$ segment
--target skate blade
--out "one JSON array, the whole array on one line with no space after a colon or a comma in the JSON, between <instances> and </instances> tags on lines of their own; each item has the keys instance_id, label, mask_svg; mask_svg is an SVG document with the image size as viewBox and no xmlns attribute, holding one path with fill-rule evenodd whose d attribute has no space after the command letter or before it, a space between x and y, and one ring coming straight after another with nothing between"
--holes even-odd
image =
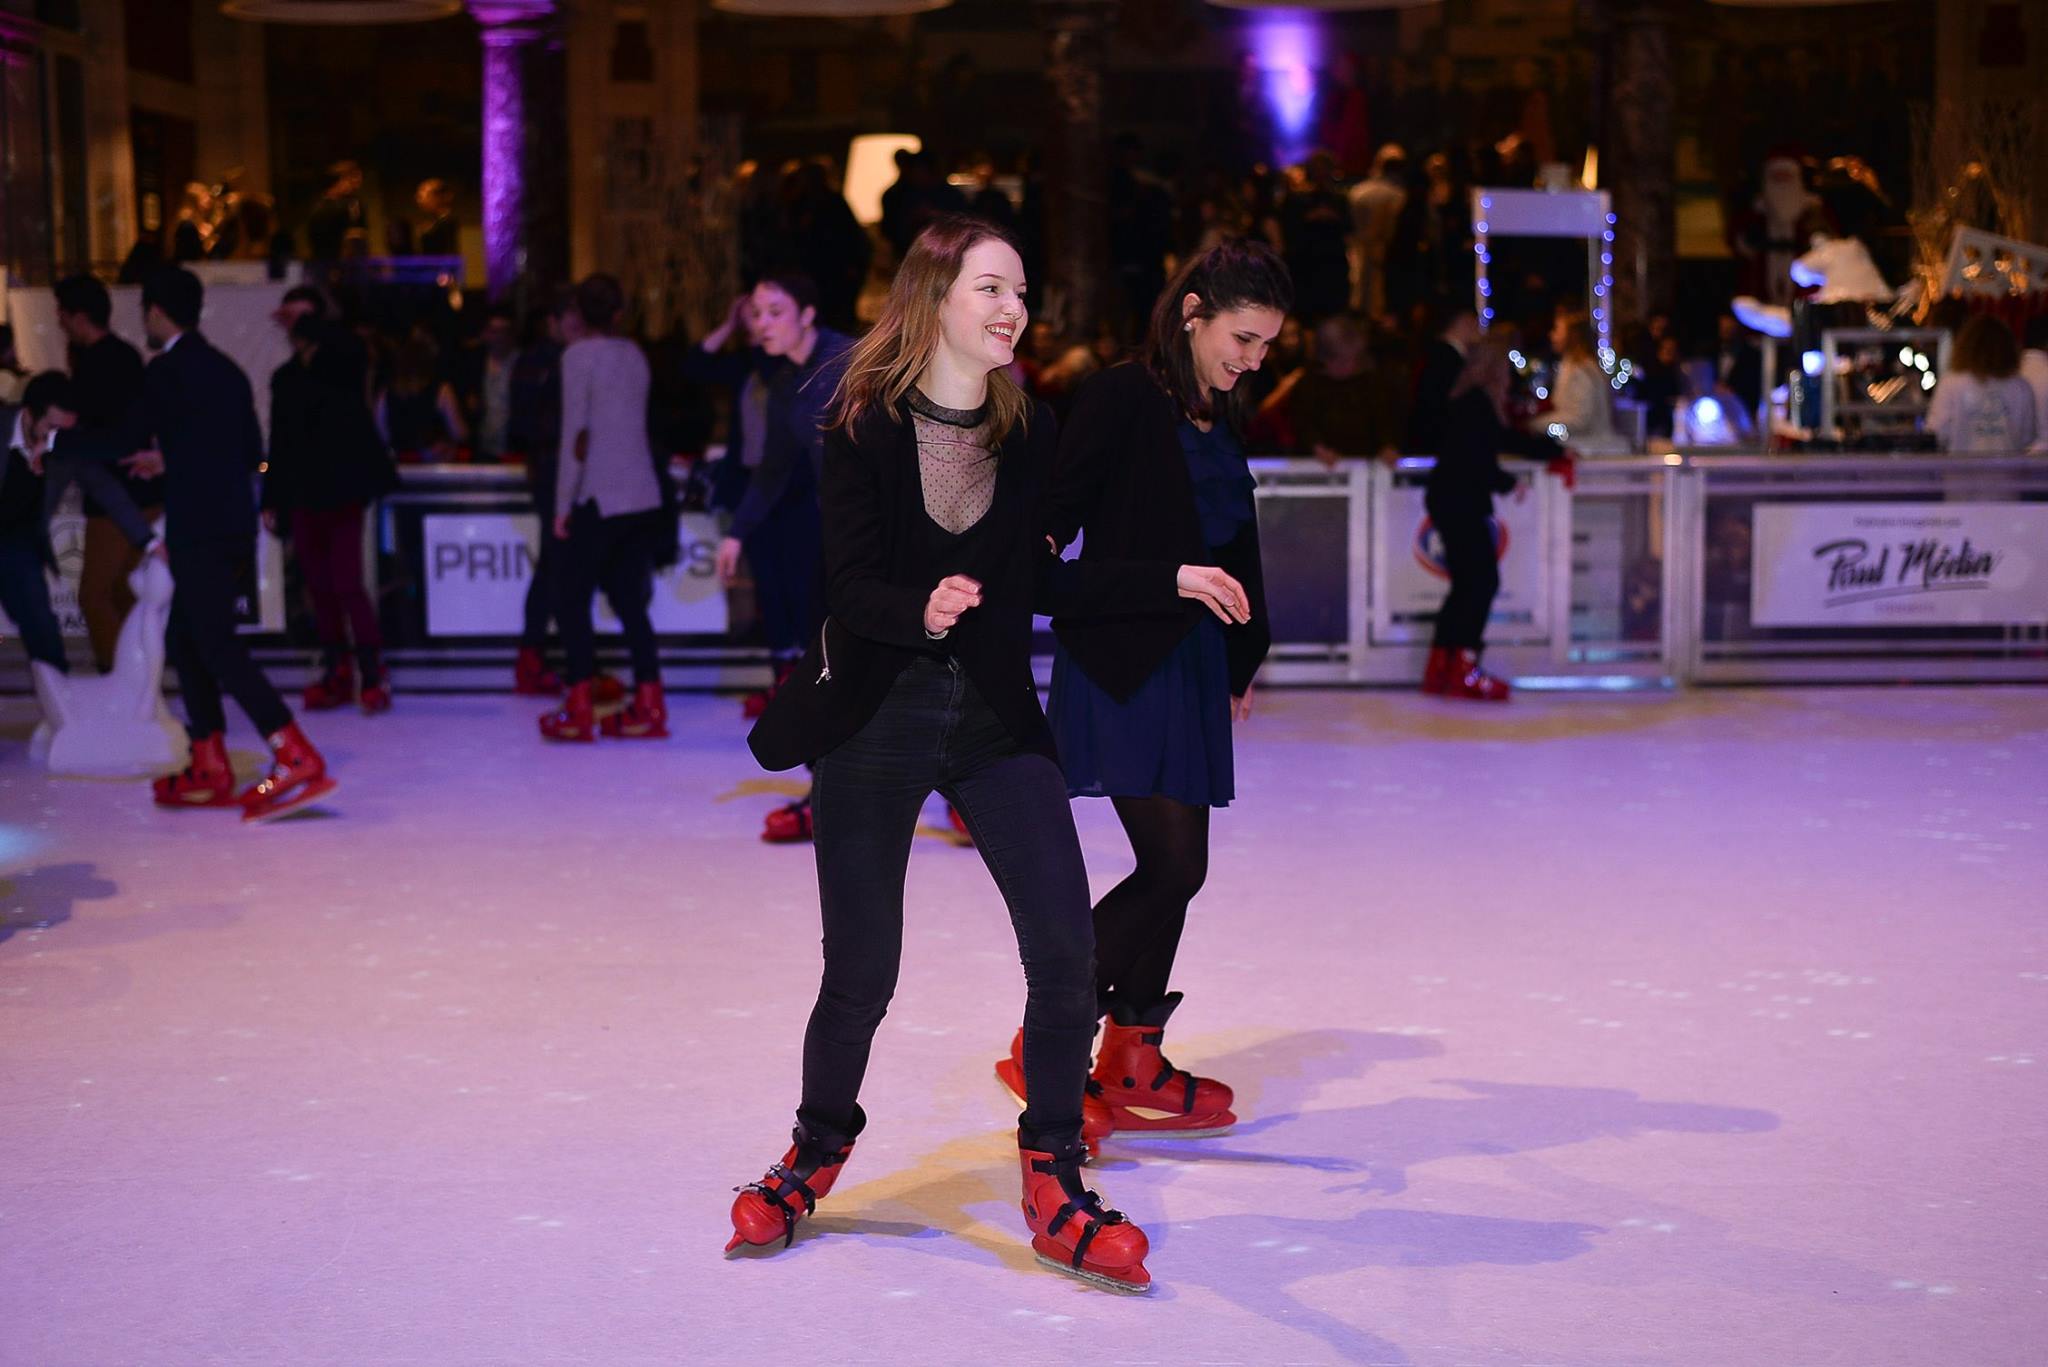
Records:
<instances>
[{"instance_id":1,"label":"skate blade","mask_svg":"<svg viewBox=\"0 0 2048 1367\"><path fill-rule=\"evenodd\" d=\"M1149 1294L1153 1289L1152 1282L1126 1282L1105 1274L1073 1266L1068 1262L1053 1258L1041 1253L1034 1253L1036 1260L1047 1267L1072 1277L1120 1294L1141 1295Z\"/></svg>"},{"instance_id":2,"label":"skate blade","mask_svg":"<svg viewBox=\"0 0 2048 1367\"><path fill-rule=\"evenodd\" d=\"M1229 1133L1239 1121L1232 1112L1215 1113L1199 1117L1187 1117L1177 1113L1140 1107L1117 1107L1115 1113L1118 1133L1135 1136L1160 1135L1186 1138L1213 1137Z\"/></svg>"},{"instance_id":3,"label":"skate blade","mask_svg":"<svg viewBox=\"0 0 2048 1367\"><path fill-rule=\"evenodd\" d=\"M245 824L266 824L299 811L317 803L338 787L338 781L330 777L322 779L301 789L288 801L257 812L245 810L243 820Z\"/></svg>"}]
</instances>

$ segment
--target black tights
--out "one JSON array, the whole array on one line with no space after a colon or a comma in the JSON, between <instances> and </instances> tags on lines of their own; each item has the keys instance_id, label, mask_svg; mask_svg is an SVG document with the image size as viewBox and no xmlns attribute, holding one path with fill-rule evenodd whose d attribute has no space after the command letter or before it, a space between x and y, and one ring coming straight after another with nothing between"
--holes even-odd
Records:
<instances>
[{"instance_id":1,"label":"black tights","mask_svg":"<svg viewBox=\"0 0 2048 1367\"><path fill-rule=\"evenodd\" d=\"M1106 1010L1111 1001L1142 1013L1164 1000L1189 905L1206 880L1210 809L1159 796L1141 798L1113 797L1114 808L1130 839L1137 862L1133 872L1101 898L1094 909L1097 997Z\"/></svg>"}]
</instances>

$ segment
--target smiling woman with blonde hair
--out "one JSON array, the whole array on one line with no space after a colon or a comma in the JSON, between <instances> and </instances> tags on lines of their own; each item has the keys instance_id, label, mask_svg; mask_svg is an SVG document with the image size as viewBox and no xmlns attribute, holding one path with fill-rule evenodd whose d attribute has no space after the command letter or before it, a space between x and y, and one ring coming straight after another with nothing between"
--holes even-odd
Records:
<instances>
[{"instance_id":1,"label":"smiling woman with blonde hair","mask_svg":"<svg viewBox=\"0 0 2048 1367\"><path fill-rule=\"evenodd\" d=\"M1053 556L1036 523L1038 482L1051 457L1054 421L1004 374L1028 319L1021 257L1000 228L951 216L929 226L910 247L878 326L850 352L825 435L822 490L827 617L794 677L777 693L749 739L755 755L771 770L811 763L825 970L803 1047L802 1098L789 1151L734 1201L732 1250L792 1242L798 1223L834 1185L867 1119L857 1101L873 1037L894 992L901 956L905 870L921 807L935 789L957 808L1006 900L1025 969L1024 1050L1032 1095L1017 1128L1025 1219L1041 1262L1121 1291L1146 1289L1146 1236L1082 1185L1083 1093L1094 1024L1093 945L1085 867L1030 665L1032 614L1153 612L1190 596L1221 612L1243 592L1218 570L1167 562L1072 564Z\"/></svg>"}]
</instances>

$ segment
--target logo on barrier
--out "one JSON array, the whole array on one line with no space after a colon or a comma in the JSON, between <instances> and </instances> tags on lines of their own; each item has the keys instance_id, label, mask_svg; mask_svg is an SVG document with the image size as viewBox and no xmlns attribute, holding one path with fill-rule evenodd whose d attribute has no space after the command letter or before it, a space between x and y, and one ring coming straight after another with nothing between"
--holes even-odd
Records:
<instances>
[{"instance_id":1,"label":"logo on barrier","mask_svg":"<svg viewBox=\"0 0 2048 1367\"><path fill-rule=\"evenodd\" d=\"M1441 538L1437 533L1432 520L1426 517L1418 524L1411 547L1416 562L1433 577L1448 582L1450 577ZM1497 517L1489 517L1488 524L1493 541L1496 562L1504 561L1509 547L1510 533L1504 522Z\"/></svg>"},{"instance_id":2,"label":"logo on barrier","mask_svg":"<svg viewBox=\"0 0 2048 1367\"><path fill-rule=\"evenodd\" d=\"M1756 504L1751 549L1751 621L1760 626L2033 624L2048 619L2048 565L2039 548L2048 542L2048 506L2028 503Z\"/></svg>"}]
</instances>

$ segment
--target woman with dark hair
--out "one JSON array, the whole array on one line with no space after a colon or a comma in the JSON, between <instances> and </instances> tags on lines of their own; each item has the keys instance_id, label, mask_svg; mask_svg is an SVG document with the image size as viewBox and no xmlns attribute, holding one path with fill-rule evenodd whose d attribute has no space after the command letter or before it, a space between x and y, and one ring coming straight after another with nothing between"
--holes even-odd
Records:
<instances>
[{"instance_id":1,"label":"woman with dark hair","mask_svg":"<svg viewBox=\"0 0 2048 1367\"><path fill-rule=\"evenodd\" d=\"M1291 279L1279 258L1264 245L1231 238L1187 262L1158 299L1139 360L1108 368L1079 387L1060 445L1043 528L1059 547L1083 537L1079 562L1153 561L1217 565L1246 591L1238 612L1215 619L1189 603L1109 621L1059 617L1049 713L1070 796L1109 797L1132 844L1137 866L1093 908L1097 955L1095 1013L1107 1019L1089 1090L1117 1130L1217 1134L1235 1124L1230 1087L1173 1067L1160 1052L1166 1023L1182 998L1168 987L1189 904L1206 878L1211 807L1227 806L1234 794L1231 724L1251 717L1254 677L1269 648L1252 478L1239 440L1250 404L1240 379L1260 367L1292 304ZM1014 1091L1027 1081L1021 1036L996 1071Z\"/></svg>"},{"instance_id":2,"label":"woman with dark hair","mask_svg":"<svg viewBox=\"0 0 2048 1367\"><path fill-rule=\"evenodd\" d=\"M567 693L562 708L538 718L540 731L550 741L588 742L598 734L629 739L662 739L668 735L657 648L650 616L657 540L663 531L663 493L646 427L651 371L637 343L616 331L625 300L619 282L609 275L594 274L575 287L575 313L582 334L569 344L561 358L561 416L552 535L561 543L556 617L566 656ZM598 724L594 714L593 678L597 674L591 599L600 587L621 625L631 658L636 690L627 705Z\"/></svg>"},{"instance_id":3,"label":"woman with dark hair","mask_svg":"<svg viewBox=\"0 0 2048 1367\"><path fill-rule=\"evenodd\" d=\"M1018 1126L1024 1216L1041 1262L1117 1290L1145 1290L1145 1235L1083 1186L1083 1098L1095 1012L1087 881L1069 804L1030 670L1032 612L1146 614L1190 597L1218 614L1243 618L1243 589L1213 566L1060 561L1035 522L1040 474L1053 454L1052 419L1006 373L1027 317L1020 255L994 224L944 215L911 243L876 328L852 348L832 406L822 468L827 615L796 676L773 699L749 739L755 755L773 771L814 764L815 850L823 925L824 976L804 1041L802 1100L787 1154L734 1200L731 1250L792 1242L798 1224L833 1187L866 1120L857 1100L873 1037L895 988L901 956L905 870L920 810L934 788L958 807L1009 908L1025 970L1024 1058L1032 1093Z\"/></svg>"},{"instance_id":4,"label":"woman with dark hair","mask_svg":"<svg viewBox=\"0 0 2048 1367\"><path fill-rule=\"evenodd\" d=\"M1462 373L1451 388L1433 469L1426 485L1425 506L1441 545L1451 587L1437 618L1422 691L1480 701L1506 701L1510 686L1480 667L1484 632L1500 583L1493 519L1493 496L1516 491L1517 479L1498 464L1502 452L1552 462L1552 471L1569 480L1571 468L1566 450L1549 437L1517 431L1508 420L1508 395L1512 372L1505 345L1485 339L1470 347Z\"/></svg>"}]
</instances>

